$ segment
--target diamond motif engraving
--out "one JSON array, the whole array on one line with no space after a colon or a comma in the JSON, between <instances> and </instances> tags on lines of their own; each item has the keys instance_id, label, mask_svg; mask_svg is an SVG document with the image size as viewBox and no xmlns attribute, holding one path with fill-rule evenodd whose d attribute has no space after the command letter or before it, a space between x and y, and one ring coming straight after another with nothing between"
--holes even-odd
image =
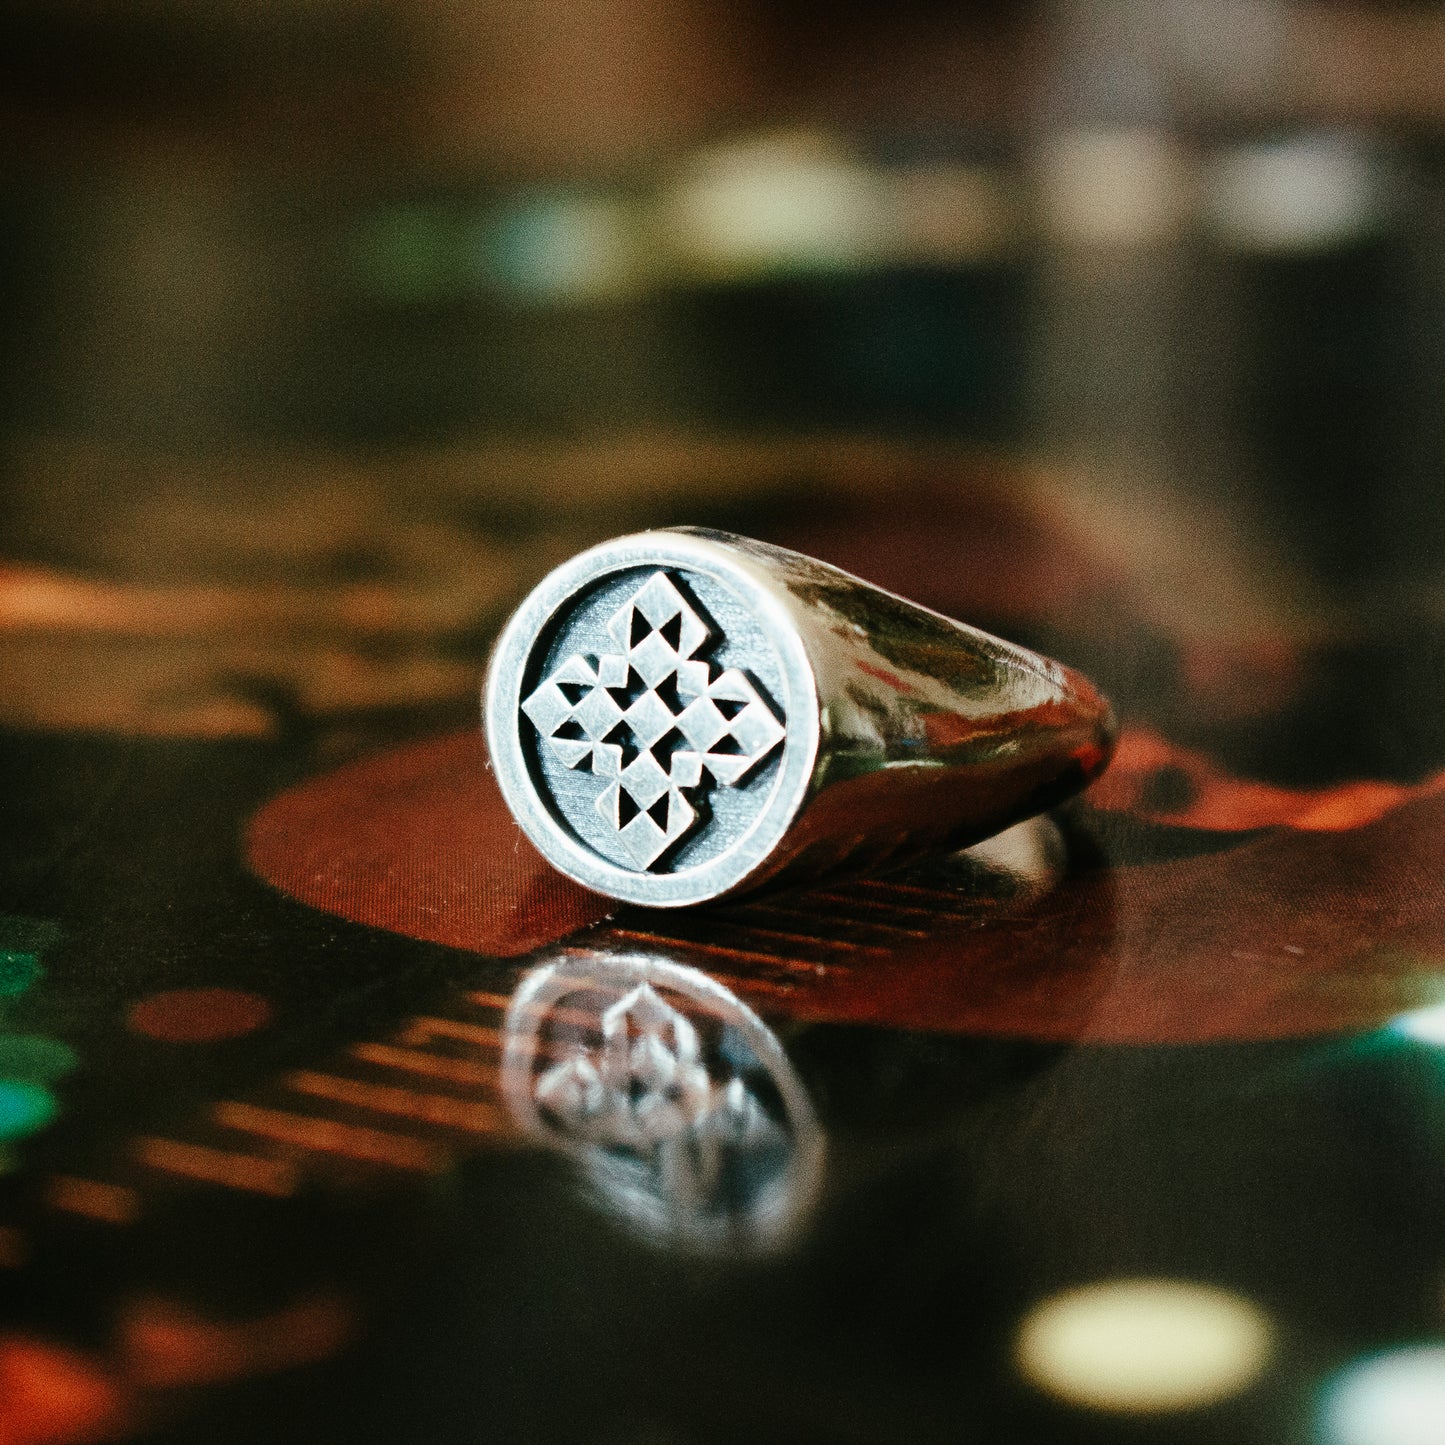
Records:
<instances>
[{"instance_id":1,"label":"diamond motif engraving","mask_svg":"<svg viewBox=\"0 0 1445 1445\"><path fill-rule=\"evenodd\" d=\"M576 654L566 659L520 705L545 744L566 767L590 771L606 784L594 805L639 870L646 870L700 822L696 791L706 786L705 773L717 786L735 787L782 742L786 731L751 680L736 667L712 677L713 664L695 656L711 639L713 632L665 573L658 571L611 617L606 628L620 651L598 657Z\"/></svg>"}]
</instances>

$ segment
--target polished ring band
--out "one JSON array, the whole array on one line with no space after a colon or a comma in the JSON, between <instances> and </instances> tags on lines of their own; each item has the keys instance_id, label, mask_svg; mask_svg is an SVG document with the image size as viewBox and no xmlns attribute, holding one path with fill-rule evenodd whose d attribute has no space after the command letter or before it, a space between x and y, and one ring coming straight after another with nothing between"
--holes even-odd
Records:
<instances>
[{"instance_id":1,"label":"polished ring band","mask_svg":"<svg viewBox=\"0 0 1445 1445\"><path fill-rule=\"evenodd\" d=\"M776 881L890 865L932 850L967 845L1063 800L1103 771L1111 752L1115 727L1109 705L1088 680L1067 667L899 598L819 561L730 533L678 528L626 536L587 550L548 574L507 622L491 658L484 703L486 735L497 782L519 826L551 864L588 889L635 904L663 907L700 903Z\"/></svg>"}]
</instances>

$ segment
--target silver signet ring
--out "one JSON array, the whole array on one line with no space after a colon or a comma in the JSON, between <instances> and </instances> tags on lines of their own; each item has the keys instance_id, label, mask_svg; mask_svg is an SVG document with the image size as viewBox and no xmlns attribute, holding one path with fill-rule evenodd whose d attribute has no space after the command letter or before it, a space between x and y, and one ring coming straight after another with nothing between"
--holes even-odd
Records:
<instances>
[{"instance_id":1,"label":"silver signet ring","mask_svg":"<svg viewBox=\"0 0 1445 1445\"><path fill-rule=\"evenodd\" d=\"M661 907L695 904L778 881L891 865L924 852L970 844L1061 801L1100 774L1113 751L1114 721L1109 704L1085 677L1060 664L923 608L804 555L731 534L695 528L633 534L593 547L554 570L527 597L500 634L490 665L484 703L486 736L497 783L515 819L545 859L587 889L636 904Z\"/></svg>"}]
</instances>

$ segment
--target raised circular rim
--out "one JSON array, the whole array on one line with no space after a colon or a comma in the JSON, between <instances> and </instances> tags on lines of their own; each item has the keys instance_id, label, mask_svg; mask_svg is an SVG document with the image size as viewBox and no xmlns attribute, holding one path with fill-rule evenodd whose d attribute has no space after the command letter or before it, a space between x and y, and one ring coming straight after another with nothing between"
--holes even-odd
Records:
<instances>
[{"instance_id":1,"label":"raised circular rim","mask_svg":"<svg viewBox=\"0 0 1445 1445\"><path fill-rule=\"evenodd\" d=\"M811 663L785 605L738 552L709 538L677 531L663 530L628 535L591 547L549 573L526 598L501 631L489 665L484 696L484 728L495 777L511 813L538 851L555 867L586 888L623 901L654 907L686 906L716 898L738 887L765 866L792 822L807 791L819 745L817 690ZM583 588L612 572L648 565L698 571L733 591L753 610L775 646L781 670L786 733L779 775L767 803L746 832L721 855L695 867L669 875L636 872L611 863L569 834L539 797L528 770L519 726L522 681L536 641L557 612Z\"/></svg>"}]
</instances>

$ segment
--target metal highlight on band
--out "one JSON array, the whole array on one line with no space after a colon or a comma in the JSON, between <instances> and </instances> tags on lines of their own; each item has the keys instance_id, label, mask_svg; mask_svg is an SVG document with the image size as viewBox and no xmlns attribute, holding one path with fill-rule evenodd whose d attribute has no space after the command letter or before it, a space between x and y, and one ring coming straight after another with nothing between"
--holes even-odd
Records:
<instances>
[{"instance_id":1,"label":"metal highlight on band","mask_svg":"<svg viewBox=\"0 0 1445 1445\"><path fill-rule=\"evenodd\" d=\"M544 579L505 627L489 669L484 721L502 795L528 837L554 865L588 888L635 903L665 907L707 901L778 878L880 866L935 848L973 843L1062 799L1097 775L1109 759L1114 727L1107 703L1084 678L1061 665L898 598L811 558L728 534L679 528L621 538L584 552Z\"/></svg>"}]
</instances>

